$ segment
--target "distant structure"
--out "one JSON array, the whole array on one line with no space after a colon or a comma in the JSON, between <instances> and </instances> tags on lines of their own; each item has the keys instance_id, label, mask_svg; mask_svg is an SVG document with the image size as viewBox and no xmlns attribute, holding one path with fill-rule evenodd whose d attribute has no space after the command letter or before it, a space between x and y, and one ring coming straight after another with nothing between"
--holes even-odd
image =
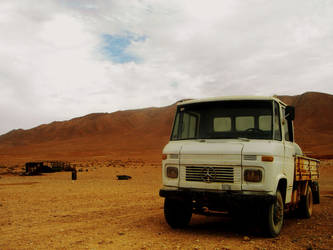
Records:
<instances>
[{"instance_id":1,"label":"distant structure","mask_svg":"<svg viewBox=\"0 0 333 250\"><path fill-rule=\"evenodd\" d=\"M28 175L37 175L43 173L48 173L64 171L71 171L74 169L73 168L69 162L55 161L41 161L37 162L29 162L25 163L25 170L26 170L25 174Z\"/></svg>"}]
</instances>

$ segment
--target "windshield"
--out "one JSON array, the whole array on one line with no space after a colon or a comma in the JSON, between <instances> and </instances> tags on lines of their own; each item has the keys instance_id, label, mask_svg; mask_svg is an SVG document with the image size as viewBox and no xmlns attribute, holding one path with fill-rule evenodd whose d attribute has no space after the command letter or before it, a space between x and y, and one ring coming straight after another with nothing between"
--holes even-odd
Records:
<instances>
[{"instance_id":1,"label":"windshield","mask_svg":"<svg viewBox=\"0 0 333 250\"><path fill-rule=\"evenodd\" d=\"M171 140L202 139L228 139L237 138L260 139L272 139L273 131L272 115L273 111L273 102L264 100L262 101L254 100L256 101L225 101L200 103L178 106L173 129Z\"/></svg>"}]
</instances>

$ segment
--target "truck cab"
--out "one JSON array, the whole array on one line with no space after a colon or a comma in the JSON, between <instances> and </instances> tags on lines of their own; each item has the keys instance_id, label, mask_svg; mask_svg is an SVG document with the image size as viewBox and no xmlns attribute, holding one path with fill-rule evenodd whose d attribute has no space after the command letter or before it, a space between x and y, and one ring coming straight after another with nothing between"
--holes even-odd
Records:
<instances>
[{"instance_id":1,"label":"truck cab","mask_svg":"<svg viewBox=\"0 0 333 250\"><path fill-rule=\"evenodd\" d=\"M267 221L266 225L271 236L275 236L279 234L282 227L284 210L292 205L296 207L301 199L301 195L293 191L301 189L304 195L304 183L299 188L295 180L295 158L302 155L302 150L294 141L293 121L295 116L295 109L274 97L221 97L206 99L185 101L178 103L172 131L169 143L163 148L162 163L162 172L163 186L160 192L160 196L165 197L164 211L166 220L171 227L182 227L189 223L192 213L203 213L208 210L233 212L240 211L242 207L251 205L263 210Z\"/></svg>"}]
</instances>

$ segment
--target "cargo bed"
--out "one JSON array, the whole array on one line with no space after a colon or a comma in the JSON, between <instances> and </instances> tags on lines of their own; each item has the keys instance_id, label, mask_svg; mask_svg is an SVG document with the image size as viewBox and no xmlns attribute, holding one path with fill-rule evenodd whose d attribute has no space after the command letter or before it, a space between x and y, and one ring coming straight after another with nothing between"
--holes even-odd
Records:
<instances>
[{"instance_id":1,"label":"cargo bed","mask_svg":"<svg viewBox=\"0 0 333 250\"><path fill-rule=\"evenodd\" d=\"M304 156L298 155L296 155L295 160L295 181L309 181L307 180L315 181L319 179L319 168L320 162L319 160Z\"/></svg>"}]
</instances>

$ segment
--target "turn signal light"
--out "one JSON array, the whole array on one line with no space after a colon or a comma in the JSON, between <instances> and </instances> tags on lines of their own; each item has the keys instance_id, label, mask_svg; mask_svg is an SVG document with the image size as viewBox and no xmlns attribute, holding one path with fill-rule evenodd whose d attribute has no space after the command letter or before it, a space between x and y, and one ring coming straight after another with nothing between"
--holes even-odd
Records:
<instances>
[{"instance_id":1,"label":"turn signal light","mask_svg":"<svg viewBox=\"0 0 333 250\"><path fill-rule=\"evenodd\" d=\"M267 162L273 162L274 161L274 157L272 156L266 156L264 155L261 157L262 161Z\"/></svg>"},{"instance_id":2,"label":"turn signal light","mask_svg":"<svg viewBox=\"0 0 333 250\"><path fill-rule=\"evenodd\" d=\"M167 154L162 154L162 160L166 160L167 158Z\"/></svg>"}]
</instances>

